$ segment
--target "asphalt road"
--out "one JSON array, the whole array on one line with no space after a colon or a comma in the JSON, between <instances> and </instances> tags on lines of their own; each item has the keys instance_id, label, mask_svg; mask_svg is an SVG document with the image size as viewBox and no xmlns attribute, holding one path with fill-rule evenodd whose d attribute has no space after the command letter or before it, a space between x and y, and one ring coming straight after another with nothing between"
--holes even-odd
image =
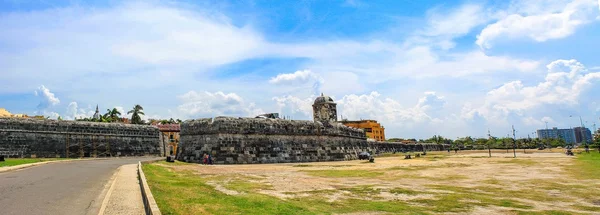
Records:
<instances>
[{"instance_id":1,"label":"asphalt road","mask_svg":"<svg viewBox=\"0 0 600 215\"><path fill-rule=\"evenodd\" d=\"M154 158L137 157L139 158L119 158L52 163L14 171L0 173L0 214L7 215L37 215L44 214L77 215L90 214L97 215L108 187L108 183L118 167L125 164L134 164L141 160L150 160Z\"/></svg>"}]
</instances>

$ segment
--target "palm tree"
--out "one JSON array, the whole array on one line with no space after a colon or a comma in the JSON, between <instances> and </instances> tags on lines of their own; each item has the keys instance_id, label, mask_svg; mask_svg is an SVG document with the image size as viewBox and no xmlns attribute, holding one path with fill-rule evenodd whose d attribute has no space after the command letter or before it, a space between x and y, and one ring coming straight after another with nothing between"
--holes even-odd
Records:
<instances>
[{"instance_id":1,"label":"palm tree","mask_svg":"<svg viewBox=\"0 0 600 215\"><path fill-rule=\"evenodd\" d=\"M137 104L133 107L134 108L126 113L128 114L132 114L131 121L132 124L143 124L143 122L140 116L140 115L144 115L143 111L143 107L141 105Z\"/></svg>"},{"instance_id":2,"label":"palm tree","mask_svg":"<svg viewBox=\"0 0 600 215\"><path fill-rule=\"evenodd\" d=\"M114 122L120 121L119 120L121 113L115 108L111 109L113 110L108 109L108 117Z\"/></svg>"}]
</instances>

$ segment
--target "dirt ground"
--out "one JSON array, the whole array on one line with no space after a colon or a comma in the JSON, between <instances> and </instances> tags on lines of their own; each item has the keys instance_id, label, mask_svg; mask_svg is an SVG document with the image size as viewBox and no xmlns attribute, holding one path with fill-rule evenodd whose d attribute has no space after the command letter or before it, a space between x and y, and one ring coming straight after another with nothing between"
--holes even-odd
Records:
<instances>
[{"instance_id":1,"label":"dirt ground","mask_svg":"<svg viewBox=\"0 0 600 215\"><path fill-rule=\"evenodd\" d=\"M330 202L348 198L372 199L379 201L401 201L410 202L414 200L435 199L447 193L458 192L454 189L483 193L493 198L508 198L529 206L521 211L540 211L557 210L571 213L600 214L600 212L590 213L589 208L597 209L600 197L593 197L599 190L600 180L578 180L569 175L568 169L573 167L574 157L565 155L561 150L549 151L531 150L524 154L522 150L516 152L517 159L513 158L513 151L494 150L490 159L487 151L436 152L431 152L424 156L413 159L404 159L403 155L387 155L376 158L374 163L357 160L351 161L248 165L192 165L170 166L178 170L191 170L200 177L215 178L209 182L216 189L229 195L240 195L242 192L226 188L229 182L242 181L258 184L260 188L256 192L284 199L317 195ZM516 214L511 208L490 205L473 207L469 214ZM473 203L481 200L473 199ZM471 201L463 199L459 201ZM599 200L589 199L591 197Z\"/></svg>"}]
</instances>

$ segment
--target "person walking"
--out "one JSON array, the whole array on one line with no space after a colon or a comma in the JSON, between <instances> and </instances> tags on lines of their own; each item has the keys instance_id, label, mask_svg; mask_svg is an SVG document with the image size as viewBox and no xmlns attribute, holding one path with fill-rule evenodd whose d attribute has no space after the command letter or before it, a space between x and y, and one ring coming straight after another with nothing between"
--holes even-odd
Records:
<instances>
[{"instance_id":1,"label":"person walking","mask_svg":"<svg viewBox=\"0 0 600 215\"><path fill-rule=\"evenodd\" d=\"M208 155L205 153L204 152L203 159L203 165L207 165L208 161Z\"/></svg>"},{"instance_id":2,"label":"person walking","mask_svg":"<svg viewBox=\"0 0 600 215\"><path fill-rule=\"evenodd\" d=\"M588 153L589 153L589 147L586 143L585 148L585 152Z\"/></svg>"},{"instance_id":3,"label":"person walking","mask_svg":"<svg viewBox=\"0 0 600 215\"><path fill-rule=\"evenodd\" d=\"M209 153L208 158L208 163L209 165L213 165L213 159L211 155Z\"/></svg>"}]
</instances>

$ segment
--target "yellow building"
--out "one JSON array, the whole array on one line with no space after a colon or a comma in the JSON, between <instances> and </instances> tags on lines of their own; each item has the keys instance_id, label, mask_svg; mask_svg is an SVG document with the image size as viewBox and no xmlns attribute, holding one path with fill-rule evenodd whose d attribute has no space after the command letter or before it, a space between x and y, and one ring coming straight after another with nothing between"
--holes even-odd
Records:
<instances>
[{"instance_id":1,"label":"yellow building","mask_svg":"<svg viewBox=\"0 0 600 215\"><path fill-rule=\"evenodd\" d=\"M13 114L8 111L4 108L0 108L0 117L14 117L27 118L29 117L25 114Z\"/></svg>"},{"instance_id":2,"label":"yellow building","mask_svg":"<svg viewBox=\"0 0 600 215\"><path fill-rule=\"evenodd\" d=\"M4 108L0 108L0 117L12 117L12 114L5 109Z\"/></svg>"},{"instance_id":3,"label":"yellow building","mask_svg":"<svg viewBox=\"0 0 600 215\"><path fill-rule=\"evenodd\" d=\"M165 156L174 155L176 155L177 151L178 144L180 140L180 125L178 124L163 124L165 125L159 124L161 125L156 125L154 126L158 127L161 133L161 138L166 148L165 152Z\"/></svg>"},{"instance_id":4,"label":"yellow building","mask_svg":"<svg viewBox=\"0 0 600 215\"><path fill-rule=\"evenodd\" d=\"M344 120L340 122L349 127L357 128L362 129L365 131L367 138L376 139L374 140L381 141L385 141L385 135L384 130L386 129L382 126L375 120L368 120L352 121Z\"/></svg>"}]
</instances>

